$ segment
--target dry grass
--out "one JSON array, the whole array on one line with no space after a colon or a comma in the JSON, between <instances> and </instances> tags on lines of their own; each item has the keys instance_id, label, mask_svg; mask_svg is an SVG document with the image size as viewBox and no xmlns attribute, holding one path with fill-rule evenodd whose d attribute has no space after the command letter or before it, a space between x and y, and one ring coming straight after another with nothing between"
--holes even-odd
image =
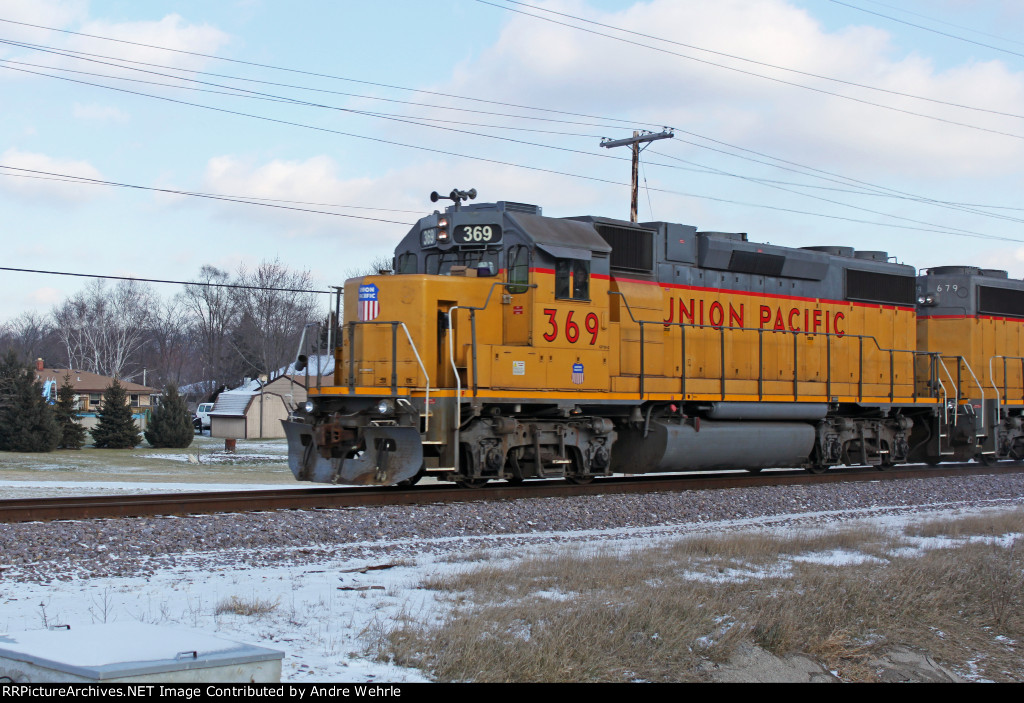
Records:
<instances>
[{"instance_id":1,"label":"dry grass","mask_svg":"<svg viewBox=\"0 0 1024 703\"><path fill-rule=\"evenodd\" d=\"M508 569L484 563L455 575L436 577L423 586L443 592L451 602L451 612L443 624L406 622L378 628L372 646L379 656L424 669L443 681L701 681L703 663L727 659L737 644L751 641L777 654L810 653L849 680L872 680L868 658L898 644L925 649L937 660L961 669L972 660L979 675L997 681L1018 681L1024 676L1016 643L1024 642L1024 549L1013 538L949 541L941 548L923 552L905 549L921 533L972 535L984 524L988 535L1020 533L1024 510L1011 515L928 523L908 531L906 536L865 529L782 537L756 534L700 538L624 554L605 552L587 557L572 555L527 559ZM814 563L793 557L837 552L873 557L859 563Z\"/></svg>"},{"instance_id":2,"label":"dry grass","mask_svg":"<svg viewBox=\"0 0 1024 703\"><path fill-rule=\"evenodd\" d=\"M974 515L951 520L928 521L908 529L906 534L918 537L936 537L943 536L953 538L957 538L969 536L989 536L1015 534L1024 534L1024 511L1016 511L981 515Z\"/></svg>"},{"instance_id":3,"label":"dry grass","mask_svg":"<svg viewBox=\"0 0 1024 703\"><path fill-rule=\"evenodd\" d=\"M273 612L277 609L279 604L277 600L261 599L255 596L247 598L241 598L237 596L231 596L230 598L220 601L215 608L215 615L232 614L246 616L262 616Z\"/></svg>"}]
</instances>

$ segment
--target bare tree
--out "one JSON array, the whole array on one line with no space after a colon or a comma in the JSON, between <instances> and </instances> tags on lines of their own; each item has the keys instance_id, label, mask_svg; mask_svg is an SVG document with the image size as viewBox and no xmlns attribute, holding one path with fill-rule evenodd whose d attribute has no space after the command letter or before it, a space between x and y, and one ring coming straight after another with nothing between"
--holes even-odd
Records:
<instances>
[{"instance_id":1,"label":"bare tree","mask_svg":"<svg viewBox=\"0 0 1024 703\"><path fill-rule=\"evenodd\" d=\"M37 357L45 358L52 357L55 352L54 341L54 330L49 317L43 314L30 311L23 313L14 319L0 327L0 346L13 351L19 360L30 364Z\"/></svg>"},{"instance_id":2,"label":"bare tree","mask_svg":"<svg viewBox=\"0 0 1024 703\"><path fill-rule=\"evenodd\" d=\"M183 303L189 314L201 362L201 380L210 384L210 391L231 380L228 370L228 356L231 331L238 317L231 289L225 286L230 285L230 275L226 272L211 265L203 265L196 283L184 286Z\"/></svg>"},{"instance_id":3,"label":"bare tree","mask_svg":"<svg viewBox=\"0 0 1024 703\"><path fill-rule=\"evenodd\" d=\"M140 370L135 360L145 341L156 298L148 285L132 280L122 281L109 290L104 280L96 280L80 292L55 308L52 314L56 330L65 352L69 366L130 381Z\"/></svg>"},{"instance_id":4,"label":"bare tree","mask_svg":"<svg viewBox=\"0 0 1024 703\"><path fill-rule=\"evenodd\" d=\"M277 259L263 262L252 272L240 267L236 283L243 287L234 290L240 317L238 332L240 347L243 343L249 363L256 374L271 374L291 360L298 338L306 324L321 317L316 293L298 292L310 289L312 281L309 271L292 271Z\"/></svg>"},{"instance_id":5,"label":"bare tree","mask_svg":"<svg viewBox=\"0 0 1024 703\"><path fill-rule=\"evenodd\" d=\"M147 367L153 369L153 375L146 381L150 386L161 387L169 384L180 386L184 381L185 375L194 365L190 363L194 357L196 347L189 329L189 312L184 301L184 295L180 295L161 301L155 309L149 333L150 344L146 348L152 355L146 354Z\"/></svg>"}]
</instances>

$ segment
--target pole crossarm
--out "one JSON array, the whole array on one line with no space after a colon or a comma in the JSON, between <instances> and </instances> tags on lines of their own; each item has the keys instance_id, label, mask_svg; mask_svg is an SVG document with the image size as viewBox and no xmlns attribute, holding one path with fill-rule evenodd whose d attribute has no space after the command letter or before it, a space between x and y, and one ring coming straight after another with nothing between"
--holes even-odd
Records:
<instances>
[{"instance_id":1,"label":"pole crossarm","mask_svg":"<svg viewBox=\"0 0 1024 703\"><path fill-rule=\"evenodd\" d=\"M638 177L639 157L641 149L640 144L674 137L674 133L667 128L663 132L657 133L634 131L633 137L624 139L614 140L603 138L600 143L600 147L611 148L622 146L631 146L632 156L632 189L630 221L635 223L638 219Z\"/></svg>"},{"instance_id":2,"label":"pole crossarm","mask_svg":"<svg viewBox=\"0 0 1024 703\"><path fill-rule=\"evenodd\" d=\"M674 133L669 130L658 133L651 133L647 132L638 134L634 137L616 140L612 140L607 138L603 138L600 143L600 147L611 148L654 141L674 137Z\"/></svg>"}]
</instances>

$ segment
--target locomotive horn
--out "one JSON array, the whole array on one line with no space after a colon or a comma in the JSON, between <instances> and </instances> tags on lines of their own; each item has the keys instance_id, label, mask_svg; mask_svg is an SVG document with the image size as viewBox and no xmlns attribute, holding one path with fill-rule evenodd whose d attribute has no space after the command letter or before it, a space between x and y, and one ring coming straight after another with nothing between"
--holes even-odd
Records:
<instances>
[{"instance_id":1,"label":"locomotive horn","mask_svg":"<svg viewBox=\"0 0 1024 703\"><path fill-rule=\"evenodd\" d=\"M475 188L471 188L466 194L467 194L469 199L472 200L476 198L477 194L477 192Z\"/></svg>"},{"instance_id":2,"label":"locomotive horn","mask_svg":"<svg viewBox=\"0 0 1024 703\"><path fill-rule=\"evenodd\" d=\"M436 203L440 198L439 194L435 191L433 191L430 195L430 201Z\"/></svg>"}]
</instances>

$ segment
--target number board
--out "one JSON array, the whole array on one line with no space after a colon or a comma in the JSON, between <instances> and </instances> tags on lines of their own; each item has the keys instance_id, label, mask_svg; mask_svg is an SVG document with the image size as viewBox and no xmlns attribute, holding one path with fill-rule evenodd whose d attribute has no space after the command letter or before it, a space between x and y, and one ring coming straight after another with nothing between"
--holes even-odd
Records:
<instances>
[{"instance_id":1,"label":"number board","mask_svg":"<svg viewBox=\"0 0 1024 703\"><path fill-rule=\"evenodd\" d=\"M500 243L502 238L502 233L501 226L496 224L478 224L474 225L456 225L453 229L453 242L460 245L483 244L491 244Z\"/></svg>"}]
</instances>

